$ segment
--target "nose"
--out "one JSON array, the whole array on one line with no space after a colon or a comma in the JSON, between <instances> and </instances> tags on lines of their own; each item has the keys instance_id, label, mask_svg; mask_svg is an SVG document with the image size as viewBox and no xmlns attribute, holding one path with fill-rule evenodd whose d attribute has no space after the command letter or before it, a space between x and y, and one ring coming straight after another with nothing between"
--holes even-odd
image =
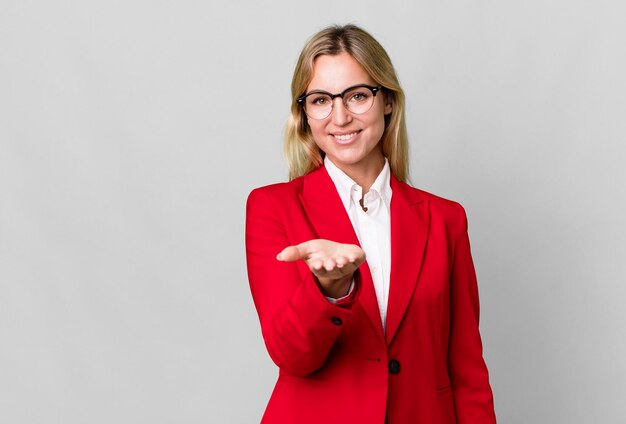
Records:
<instances>
[{"instance_id":1,"label":"nose","mask_svg":"<svg viewBox=\"0 0 626 424\"><path fill-rule=\"evenodd\" d=\"M333 99L334 104L331 113L333 123L338 126L343 126L351 122L352 116L345 106L341 97L336 97L338 98Z\"/></svg>"}]
</instances>

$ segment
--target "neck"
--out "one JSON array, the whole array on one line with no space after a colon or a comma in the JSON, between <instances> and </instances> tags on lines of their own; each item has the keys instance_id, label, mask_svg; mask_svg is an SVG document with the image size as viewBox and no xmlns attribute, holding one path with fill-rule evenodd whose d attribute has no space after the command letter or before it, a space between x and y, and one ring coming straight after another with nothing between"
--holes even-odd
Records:
<instances>
[{"instance_id":1,"label":"neck","mask_svg":"<svg viewBox=\"0 0 626 424\"><path fill-rule=\"evenodd\" d=\"M384 167L385 161L384 157L381 155L379 159L378 159L368 166L357 166L347 167L341 170L347 175L362 188L362 192L363 194L367 193Z\"/></svg>"}]
</instances>

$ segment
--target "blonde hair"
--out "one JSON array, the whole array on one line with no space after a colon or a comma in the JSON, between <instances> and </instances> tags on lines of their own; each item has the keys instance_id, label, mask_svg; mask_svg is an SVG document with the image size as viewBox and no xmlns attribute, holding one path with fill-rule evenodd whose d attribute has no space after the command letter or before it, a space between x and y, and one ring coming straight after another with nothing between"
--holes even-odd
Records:
<instances>
[{"instance_id":1,"label":"blonde hair","mask_svg":"<svg viewBox=\"0 0 626 424\"><path fill-rule=\"evenodd\" d=\"M391 170L397 179L406 182L408 178L408 139L405 121L405 97L390 59L383 47L368 33L359 27L350 24L343 26L330 26L312 36L305 45L295 67L291 85L292 101L290 115L286 125L284 151L289 167L289 179L291 180L309 173L323 164L323 153L316 145L309 130L305 113L297 102L297 98L303 94L312 78L312 70L315 59L322 55L337 55L344 52L348 53L363 67L376 83L382 86L386 102L392 105L392 113L385 117L385 128L382 138L383 155L388 159Z\"/></svg>"}]
</instances>

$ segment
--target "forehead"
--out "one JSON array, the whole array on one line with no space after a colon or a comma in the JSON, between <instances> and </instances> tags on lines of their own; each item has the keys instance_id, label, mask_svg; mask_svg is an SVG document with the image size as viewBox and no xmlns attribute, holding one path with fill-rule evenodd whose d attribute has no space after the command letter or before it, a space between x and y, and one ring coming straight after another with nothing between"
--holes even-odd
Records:
<instances>
[{"instance_id":1,"label":"forehead","mask_svg":"<svg viewBox=\"0 0 626 424\"><path fill-rule=\"evenodd\" d=\"M334 93L340 92L350 86L358 84L367 84L374 85L375 83L371 77L363 67L348 53L343 52L337 55L323 55L316 58L313 65L312 78L307 88L307 92L315 90L322 90Z\"/></svg>"}]
</instances>

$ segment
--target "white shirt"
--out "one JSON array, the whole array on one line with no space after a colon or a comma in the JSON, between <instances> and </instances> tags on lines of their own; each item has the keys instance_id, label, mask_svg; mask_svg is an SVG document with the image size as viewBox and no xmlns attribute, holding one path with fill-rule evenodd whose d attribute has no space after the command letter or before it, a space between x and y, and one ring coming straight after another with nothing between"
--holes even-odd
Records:
<instances>
[{"instance_id":1,"label":"white shirt","mask_svg":"<svg viewBox=\"0 0 626 424\"><path fill-rule=\"evenodd\" d=\"M389 292L391 257L391 244L390 211L392 192L390 184L390 169L387 159L382 170L364 197L361 187L357 184L326 157L323 161L327 171L336 188L354 229L360 244L366 255L366 260L370 269L373 281L383 328L385 328ZM367 212L360 206L360 200L362 199Z\"/></svg>"}]
</instances>

